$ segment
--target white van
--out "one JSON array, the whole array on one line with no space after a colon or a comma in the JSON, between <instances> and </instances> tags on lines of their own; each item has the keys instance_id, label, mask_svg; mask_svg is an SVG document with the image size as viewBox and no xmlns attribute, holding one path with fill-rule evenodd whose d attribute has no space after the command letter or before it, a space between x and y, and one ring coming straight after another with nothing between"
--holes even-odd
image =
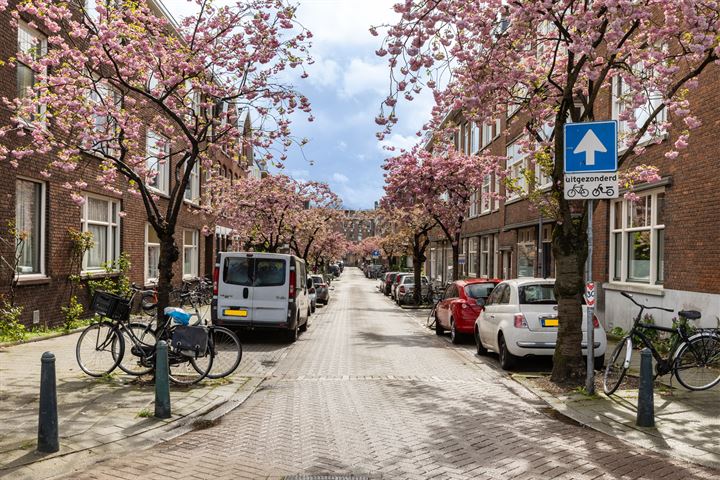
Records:
<instances>
[{"instance_id":1,"label":"white van","mask_svg":"<svg viewBox=\"0 0 720 480\"><path fill-rule=\"evenodd\" d=\"M243 252L219 252L214 271L214 289L211 311L213 324L232 327L269 328L281 329L287 331L289 341L294 342L298 336L298 331L306 331L311 310L305 262L301 258L286 254Z\"/></svg>"}]
</instances>

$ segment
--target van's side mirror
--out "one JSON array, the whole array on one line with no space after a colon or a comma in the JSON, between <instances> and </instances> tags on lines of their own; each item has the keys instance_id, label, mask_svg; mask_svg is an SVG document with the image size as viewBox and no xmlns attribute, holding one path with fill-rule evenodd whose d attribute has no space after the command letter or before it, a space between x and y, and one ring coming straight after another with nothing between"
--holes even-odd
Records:
<instances>
[{"instance_id":1,"label":"van's side mirror","mask_svg":"<svg viewBox=\"0 0 720 480\"><path fill-rule=\"evenodd\" d=\"M306 282L306 286L308 289L313 287L313 280L310 278L308 278Z\"/></svg>"}]
</instances>

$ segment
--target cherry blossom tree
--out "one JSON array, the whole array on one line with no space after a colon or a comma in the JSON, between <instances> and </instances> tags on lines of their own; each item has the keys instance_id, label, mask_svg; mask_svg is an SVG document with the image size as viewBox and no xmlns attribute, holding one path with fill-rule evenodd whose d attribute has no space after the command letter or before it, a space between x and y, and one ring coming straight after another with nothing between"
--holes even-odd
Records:
<instances>
[{"instance_id":1,"label":"cherry blossom tree","mask_svg":"<svg viewBox=\"0 0 720 480\"><path fill-rule=\"evenodd\" d=\"M698 85L698 76L719 59L720 6L715 0L508 0L466 0L424 1L406 0L394 6L401 18L397 24L385 26L387 35L376 54L389 57L392 88L376 122L384 127L380 137L390 132L397 119L394 107L401 97L410 101L425 88L431 89L437 102L428 129L435 129L448 112L461 109L468 119L479 124L506 117L511 125L519 121L528 136L522 147L532 154L552 180L549 192L536 196L546 210L543 215L556 219L552 246L557 268L555 293L558 299L560 323L552 377L553 382L580 382L585 370L581 349L581 307L587 246L588 202L563 199L563 130L566 123L590 121L607 114L602 107L613 90L620 128L620 167L626 170L629 187L635 179L657 179L657 168L639 164L638 156L649 143L662 142L674 123L665 157L674 160L687 145L692 130L701 124L692 112L687 93Z\"/></svg>"},{"instance_id":2,"label":"cherry blossom tree","mask_svg":"<svg viewBox=\"0 0 720 480\"><path fill-rule=\"evenodd\" d=\"M417 147L409 152L387 159L384 168L389 172L386 178L386 191L392 192L398 207L416 205L424 207L452 246L453 258L453 280L459 279L459 256L460 238L462 227L468 215L471 204L476 199L486 175L501 174L497 170L497 157L468 155L457 151L447 135L435 136L431 144L432 150L427 150Z\"/></svg>"},{"instance_id":3,"label":"cherry blossom tree","mask_svg":"<svg viewBox=\"0 0 720 480\"><path fill-rule=\"evenodd\" d=\"M153 11L147 0L96 2L97 8L87 9L85 0L26 0L14 3L13 18L48 34L46 52L38 44L22 45L17 59L37 73L35 83L22 98L4 101L14 111L13 124L0 130L0 136L15 135L27 138L24 146L10 151L0 144L0 157L15 165L31 155L43 155L51 159L42 174L48 176L58 169L66 172L97 171L97 181L116 194L126 190L142 199L149 223L160 238L159 280L159 309L167 305L172 277L172 265L180 258L174 232L191 178L201 166L210 171L221 154L240 162L247 148L255 148L270 162L275 151L291 146L290 117L299 110L310 111L307 99L279 79L291 68L301 69L307 60L310 34L295 22L295 8L280 0L250 0L222 6L211 0L195 0L198 13L175 24ZM251 137L244 137L238 120L248 113L258 121ZM79 204L84 200L78 192L87 185L79 178L65 185L70 196ZM0 9L9 8L6 2L0 2Z\"/></svg>"}]
</instances>

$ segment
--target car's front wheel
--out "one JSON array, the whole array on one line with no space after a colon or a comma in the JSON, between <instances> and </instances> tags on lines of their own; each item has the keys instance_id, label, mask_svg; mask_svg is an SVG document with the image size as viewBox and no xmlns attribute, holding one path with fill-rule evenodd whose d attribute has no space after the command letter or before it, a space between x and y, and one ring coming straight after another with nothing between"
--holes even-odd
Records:
<instances>
[{"instance_id":1,"label":"car's front wheel","mask_svg":"<svg viewBox=\"0 0 720 480\"><path fill-rule=\"evenodd\" d=\"M499 335L498 344L499 356L501 368L504 370L509 370L513 368L517 362L518 357L509 352L506 342L502 333Z\"/></svg>"},{"instance_id":2,"label":"car's front wheel","mask_svg":"<svg viewBox=\"0 0 720 480\"><path fill-rule=\"evenodd\" d=\"M436 313L435 318L435 331L436 335L440 336L444 334L444 328L442 327Z\"/></svg>"},{"instance_id":3,"label":"car's front wheel","mask_svg":"<svg viewBox=\"0 0 720 480\"><path fill-rule=\"evenodd\" d=\"M457 329L456 324L453 318L451 316L450 323L450 335L451 343L455 344L459 344L460 342L460 335L457 331Z\"/></svg>"}]
</instances>

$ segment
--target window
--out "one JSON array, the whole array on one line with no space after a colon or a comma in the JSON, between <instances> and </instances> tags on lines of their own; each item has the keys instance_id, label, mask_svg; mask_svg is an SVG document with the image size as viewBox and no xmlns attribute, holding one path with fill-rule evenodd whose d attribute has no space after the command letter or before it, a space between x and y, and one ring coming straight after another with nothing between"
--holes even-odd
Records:
<instances>
[{"instance_id":1,"label":"window","mask_svg":"<svg viewBox=\"0 0 720 480\"><path fill-rule=\"evenodd\" d=\"M534 233L534 229L530 228L530 229L519 230L518 234L517 277L533 277L535 273L536 251Z\"/></svg>"},{"instance_id":2,"label":"window","mask_svg":"<svg viewBox=\"0 0 720 480\"><path fill-rule=\"evenodd\" d=\"M632 137L634 132L641 128L648 119L653 111L663 103L662 97L659 92L650 92L647 96L647 102L643 105L635 109L631 114L629 120L621 120L620 116L629 108L627 104L632 102L631 98L632 93L629 87L621 77L614 77L612 81L612 118L618 120L618 133L619 141L622 142L629 137ZM644 144L662 137L665 135L666 131L660 127L660 124L665 122L667 117L667 110L663 109L656 117L646 133L640 139L639 144ZM643 75L642 70L637 70L637 75ZM631 129L631 122L635 123L636 127ZM623 150L621 142L620 150Z\"/></svg>"},{"instance_id":3,"label":"window","mask_svg":"<svg viewBox=\"0 0 720 480\"><path fill-rule=\"evenodd\" d=\"M286 272L286 261L281 259L265 259L259 258L255 260L255 273L254 286L280 286L285 284Z\"/></svg>"},{"instance_id":4,"label":"window","mask_svg":"<svg viewBox=\"0 0 720 480\"><path fill-rule=\"evenodd\" d=\"M508 200L516 199L522 194L527 193L527 181L525 175L527 156L526 152L522 152L519 139L507 146L507 158L508 180L512 186L511 190L507 193Z\"/></svg>"},{"instance_id":5,"label":"window","mask_svg":"<svg viewBox=\"0 0 720 480\"><path fill-rule=\"evenodd\" d=\"M468 218L472 218L479 216L479 206L480 192L476 191L471 194L470 201Z\"/></svg>"},{"instance_id":6,"label":"window","mask_svg":"<svg viewBox=\"0 0 720 480\"><path fill-rule=\"evenodd\" d=\"M119 243L120 205L117 201L86 195L82 211L82 232L92 232L94 246L84 254L82 269L87 272L104 270L104 264L116 261L119 256Z\"/></svg>"},{"instance_id":7,"label":"window","mask_svg":"<svg viewBox=\"0 0 720 480\"><path fill-rule=\"evenodd\" d=\"M468 275L472 277L477 277L478 250L478 237L474 237L469 239L468 252Z\"/></svg>"},{"instance_id":8,"label":"window","mask_svg":"<svg viewBox=\"0 0 720 480\"><path fill-rule=\"evenodd\" d=\"M21 275L44 275L44 231L45 213L44 184L30 180L18 179L16 183L15 226L19 258L17 273Z\"/></svg>"},{"instance_id":9,"label":"window","mask_svg":"<svg viewBox=\"0 0 720 480\"><path fill-rule=\"evenodd\" d=\"M524 85L518 83L512 88L511 92L508 106L507 111L507 118L512 117L520 108L526 97L528 93L528 88Z\"/></svg>"},{"instance_id":10,"label":"window","mask_svg":"<svg viewBox=\"0 0 720 480\"><path fill-rule=\"evenodd\" d=\"M478 144L477 127L474 122L470 122L469 124L468 134L470 138L470 148L468 153L475 153L478 148Z\"/></svg>"},{"instance_id":11,"label":"window","mask_svg":"<svg viewBox=\"0 0 720 480\"><path fill-rule=\"evenodd\" d=\"M33 29L23 22L18 22L18 52L27 55L33 60L37 60L44 56L47 52L47 37ZM43 73L34 69L18 58L16 70L17 70L17 97L21 99L26 97L32 94L32 88L36 83L36 77L38 73ZM45 107L39 107L35 113L38 117L42 117Z\"/></svg>"},{"instance_id":12,"label":"window","mask_svg":"<svg viewBox=\"0 0 720 480\"><path fill-rule=\"evenodd\" d=\"M198 230L189 230L185 229L183 233L183 277L198 277Z\"/></svg>"},{"instance_id":13,"label":"window","mask_svg":"<svg viewBox=\"0 0 720 480\"><path fill-rule=\"evenodd\" d=\"M664 281L664 191L658 190L653 192L642 194L637 202L618 200L613 202L611 212L611 243L610 247L611 263L611 277L613 281L624 282L642 283L652 285L662 285Z\"/></svg>"},{"instance_id":14,"label":"window","mask_svg":"<svg viewBox=\"0 0 720 480\"><path fill-rule=\"evenodd\" d=\"M480 240L480 277L491 277L492 267L492 252L493 236L483 236Z\"/></svg>"},{"instance_id":15,"label":"window","mask_svg":"<svg viewBox=\"0 0 720 480\"><path fill-rule=\"evenodd\" d=\"M493 201L492 194L492 176L488 173L483 179L481 194L482 199L481 208L481 213L484 214L491 212L491 206Z\"/></svg>"},{"instance_id":16,"label":"window","mask_svg":"<svg viewBox=\"0 0 720 480\"><path fill-rule=\"evenodd\" d=\"M146 142L146 152L148 176L148 186L162 193L168 194L169 189L169 162L170 146L166 138L153 132L148 132Z\"/></svg>"},{"instance_id":17,"label":"window","mask_svg":"<svg viewBox=\"0 0 720 480\"><path fill-rule=\"evenodd\" d=\"M199 203L200 195L200 184L199 163L196 162L191 171L189 179L184 194L184 199L189 202L197 204Z\"/></svg>"},{"instance_id":18,"label":"window","mask_svg":"<svg viewBox=\"0 0 720 480\"><path fill-rule=\"evenodd\" d=\"M160 253L160 241L154 229L150 224L146 224L145 241L145 283L156 283L158 279L158 268Z\"/></svg>"},{"instance_id":19,"label":"window","mask_svg":"<svg viewBox=\"0 0 720 480\"><path fill-rule=\"evenodd\" d=\"M484 123L482 127L482 142L481 147L483 148L490 144L494 137L493 134L493 125L490 123Z\"/></svg>"},{"instance_id":20,"label":"window","mask_svg":"<svg viewBox=\"0 0 720 480\"><path fill-rule=\"evenodd\" d=\"M120 92L105 83L101 82L96 84L95 88L90 93L90 102L98 107L100 111L93 114L94 122L94 128L96 136L93 150L99 153L111 156L115 155L118 150L118 145L116 140L117 132L117 124L116 120L113 116L108 114L108 107L112 112L112 107L108 104L112 103L113 107L119 108L122 102L122 98Z\"/></svg>"}]
</instances>

